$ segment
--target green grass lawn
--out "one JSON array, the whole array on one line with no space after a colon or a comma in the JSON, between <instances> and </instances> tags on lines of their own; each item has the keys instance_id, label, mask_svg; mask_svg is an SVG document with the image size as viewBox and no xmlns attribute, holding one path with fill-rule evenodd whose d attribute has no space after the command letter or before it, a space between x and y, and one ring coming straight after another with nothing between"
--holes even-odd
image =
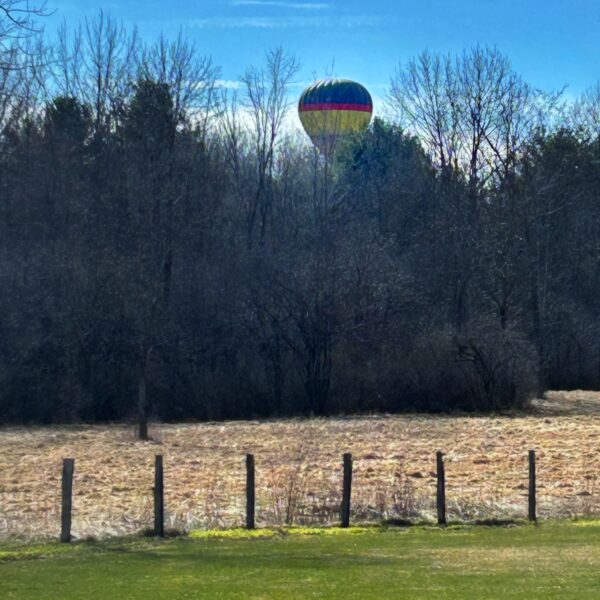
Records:
<instances>
[{"instance_id":1,"label":"green grass lawn","mask_svg":"<svg viewBox=\"0 0 600 600\"><path fill-rule=\"evenodd\" d=\"M451 527L445 530L423 527L400 529L366 529L336 530L318 535L295 532L255 537L230 532L221 537L209 534L164 540L137 538L98 543L32 545L0 544L0 597L4 599L160 600L207 599L368 599L462 599L521 598L600 599L600 521L545 523L538 527Z\"/></svg>"}]
</instances>

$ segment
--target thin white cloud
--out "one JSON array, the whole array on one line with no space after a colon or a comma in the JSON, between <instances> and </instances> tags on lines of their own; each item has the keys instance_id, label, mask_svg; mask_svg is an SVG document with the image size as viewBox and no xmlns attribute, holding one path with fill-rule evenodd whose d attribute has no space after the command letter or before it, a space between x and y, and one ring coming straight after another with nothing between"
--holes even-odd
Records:
<instances>
[{"instance_id":1,"label":"thin white cloud","mask_svg":"<svg viewBox=\"0 0 600 600\"><path fill-rule=\"evenodd\" d=\"M251 28L264 29L287 28L347 28L372 27L381 25L383 21L382 17L363 15L355 16L329 17L247 17L237 18L221 17L201 19L190 19L186 24L191 27L202 29L216 28L225 29L234 29Z\"/></svg>"},{"instance_id":2,"label":"thin white cloud","mask_svg":"<svg viewBox=\"0 0 600 600\"><path fill-rule=\"evenodd\" d=\"M305 3L268 0L234 0L230 3L235 6L254 6L275 7L299 10L325 10L330 8L332 4L324 3Z\"/></svg>"},{"instance_id":3,"label":"thin white cloud","mask_svg":"<svg viewBox=\"0 0 600 600\"><path fill-rule=\"evenodd\" d=\"M232 89L234 90L242 88L242 83L237 80L229 80L219 79L215 81L215 85L217 88L228 89Z\"/></svg>"}]
</instances>

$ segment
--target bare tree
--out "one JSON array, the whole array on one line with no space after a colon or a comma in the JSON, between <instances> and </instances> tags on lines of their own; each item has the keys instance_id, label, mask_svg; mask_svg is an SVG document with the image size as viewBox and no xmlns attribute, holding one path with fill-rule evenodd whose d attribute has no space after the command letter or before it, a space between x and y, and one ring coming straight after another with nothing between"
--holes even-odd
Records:
<instances>
[{"instance_id":1,"label":"bare tree","mask_svg":"<svg viewBox=\"0 0 600 600\"><path fill-rule=\"evenodd\" d=\"M283 123L290 104L288 87L299 69L299 64L295 56L286 54L281 47L267 52L265 68L260 69L253 67L248 69L242 77L246 95L245 107L250 117L256 156L256 172L257 180L254 193L247 206L247 241L251 246L257 218L260 218L259 238L262 243L265 239L268 219L272 208L271 186L276 148Z\"/></svg>"},{"instance_id":2,"label":"bare tree","mask_svg":"<svg viewBox=\"0 0 600 600\"><path fill-rule=\"evenodd\" d=\"M506 196L514 193L515 168L519 153L538 124L543 95L526 84L513 72L508 59L496 50L477 46L454 59L425 52L404 67L399 67L392 79L390 101L399 113L402 124L420 137L443 174L465 174L469 192L467 196L453 194L454 184L447 187L447 205L454 222L452 265L448 270L454 274L455 321L460 327L467 319L469 291L477 264L471 248L486 250L481 220L482 214L490 206L485 196L494 184L503 188L505 195L503 205L510 204ZM505 281L500 284L503 297L510 293L512 285ZM506 307L507 298L500 300L496 297L494 301ZM512 230L507 233L510 240L516 234ZM499 268L497 273L507 273L506 268Z\"/></svg>"},{"instance_id":3,"label":"bare tree","mask_svg":"<svg viewBox=\"0 0 600 600\"><path fill-rule=\"evenodd\" d=\"M78 95L87 104L93 107L94 125L96 131L111 131L116 115L123 112L125 103L133 93L132 84L136 79L136 57L138 46L137 31L128 32L122 25L100 11L96 18L86 19L82 34L75 32L74 49L78 46L77 36L82 35L84 50L80 74L77 80L79 87Z\"/></svg>"},{"instance_id":4,"label":"bare tree","mask_svg":"<svg viewBox=\"0 0 600 600\"><path fill-rule=\"evenodd\" d=\"M41 31L37 22L37 17L47 16L46 1L32 6L27 0L2 0L0 3L0 40L11 38L13 39L26 37L35 32Z\"/></svg>"},{"instance_id":5,"label":"bare tree","mask_svg":"<svg viewBox=\"0 0 600 600\"><path fill-rule=\"evenodd\" d=\"M590 136L597 138L600 134L600 81L586 90L585 90L581 96L572 107L570 116L574 126L583 128Z\"/></svg>"},{"instance_id":6,"label":"bare tree","mask_svg":"<svg viewBox=\"0 0 600 600\"><path fill-rule=\"evenodd\" d=\"M458 160L461 150L460 127L459 83L450 57L435 55L426 50L405 66L399 66L391 80L390 99L393 109L398 112L401 122L417 135L428 148L435 160L443 170L458 168Z\"/></svg>"},{"instance_id":7,"label":"bare tree","mask_svg":"<svg viewBox=\"0 0 600 600\"><path fill-rule=\"evenodd\" d=\"M84 46L82 26L77 26L72 33L64 20L59 27L55 44L52 63L52 83L58 94L65 97L69 96L82 98L81 90L82 86Z\"/></svg>"},{"instance_id":8,"label":"bare tree","mask_svg":"<svg viewBox=\"0 0 600 600\"><path fill-rule=\"evenodd\" d=\"M509 60L497 50L478 46L455 58L424 52L404 66L399 66L391 81L390 103L399 115L401 123L422 140L441 169L460 169L466 171L472 191L486 185L494 172L510 170L519 149L540 121L540 113L550 108L555 98L532 88L513 72Z\"/></svg>"},{"instance_id":9,"label":"bare tree","mask_svg":"<svg viewBox=\"0 0 600 600\"><path fill-rule=\"evenodd\" d=\"M219 99L216 89L216 83L220 70L213 62L211 58L198 56L195 47L185 40L180 33L173 43L161 35L156 43L144 46L139 57L139 77L167 84L173 97L175 116L178 124L182 124L185 120L189 120L199 127L204 141L208 132L209 119L214 115Z\"/></svg>"}]
</instances>

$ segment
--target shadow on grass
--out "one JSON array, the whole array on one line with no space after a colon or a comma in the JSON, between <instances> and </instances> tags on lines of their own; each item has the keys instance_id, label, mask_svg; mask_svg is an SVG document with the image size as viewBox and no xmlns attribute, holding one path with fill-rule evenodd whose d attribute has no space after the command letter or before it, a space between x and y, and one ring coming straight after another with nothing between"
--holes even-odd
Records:
<instances>
[{"instance_id":1,"label":"shadow on grass","mask_svg":"<svg viewBox=\"0 0 600 600\"><path fill-rule=\"evenodd\" d=\"M423 521L415 522L403 519L390 519L384 520L381 524L381 528L417 528L452 529L482 527L509 527L526 526L531 523L523 519L507 519L491 518L489 519L480 519L472 521L449 521L447 525L439 525L431 521Z\"/></svg>"}]
</instances>

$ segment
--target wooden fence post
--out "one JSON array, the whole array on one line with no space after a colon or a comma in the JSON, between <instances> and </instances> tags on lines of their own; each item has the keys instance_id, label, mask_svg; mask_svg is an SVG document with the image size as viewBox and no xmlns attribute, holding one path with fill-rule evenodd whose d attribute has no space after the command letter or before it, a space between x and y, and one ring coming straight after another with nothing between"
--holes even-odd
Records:
<instances>
[{"instance_id":1,"label":"wooden fence post","mask_svg":"<svg viewBox=\"0 0 600 600\"><path fill-rule=\"evenodd\" d=\"M437 488L436 501L438 525L446 525L446 508L445 485L445 469L443 455L442 451L438 451L436 456L437 468Z\"/></svg>"},{"instance_id":2,"label":"wooden fence post","mask_svg":"<svg viewBox=\"0 0 600 600\"><path fill-rule=\"evenodd\" d=\"M528 508L528 520L532 522L537 522L536 507L536 459L535 450L529 450L529 473Z\"/></svg>"},{"instance_id":3,"label":"wooden fence post","mask_svg":"<svg viewBox=\"0 0 600 600\"><path fill-rule=\"evenodd\" d=\"M155 455L155 473L154 496L154 535L160 537L164 537L164 488L163 465L163 455Z\"/></svg>"},{"instance_id":4,"label":"wooden fence post","mask_svg":"<svg viewBox=\"0 0 600 600\"><path fill-rule=\"evenodd\" d=\"M349 527L350 523L351 493L352 486L353 462L351 453L345 453L343 456L343 491L341 509L341 527L345 528Z\"/></svg>"},{"instance_id":5,"label":"wooden fence post","mask_svg":"<svg viewBox=\"0 0 600 600\"><path fill-rule=\"evenodd\" d=\"M62 495L61 518L61 534L60 541L63 543L70 543L71 539L72 509L72 497L74 466L74 459L66 457L63 461L62 482Z\"/></svg>"},{"instance_id":6,"label":"wooden fence post","mask_svg":"<svg viewBox=\"0 0 600 600\"><path fill-rule=\"evenodd\" d=\"M255 469L254 454L247 454L246 457L246 529L252 530L255 529Z\"/></svg>"}]
</instances>

